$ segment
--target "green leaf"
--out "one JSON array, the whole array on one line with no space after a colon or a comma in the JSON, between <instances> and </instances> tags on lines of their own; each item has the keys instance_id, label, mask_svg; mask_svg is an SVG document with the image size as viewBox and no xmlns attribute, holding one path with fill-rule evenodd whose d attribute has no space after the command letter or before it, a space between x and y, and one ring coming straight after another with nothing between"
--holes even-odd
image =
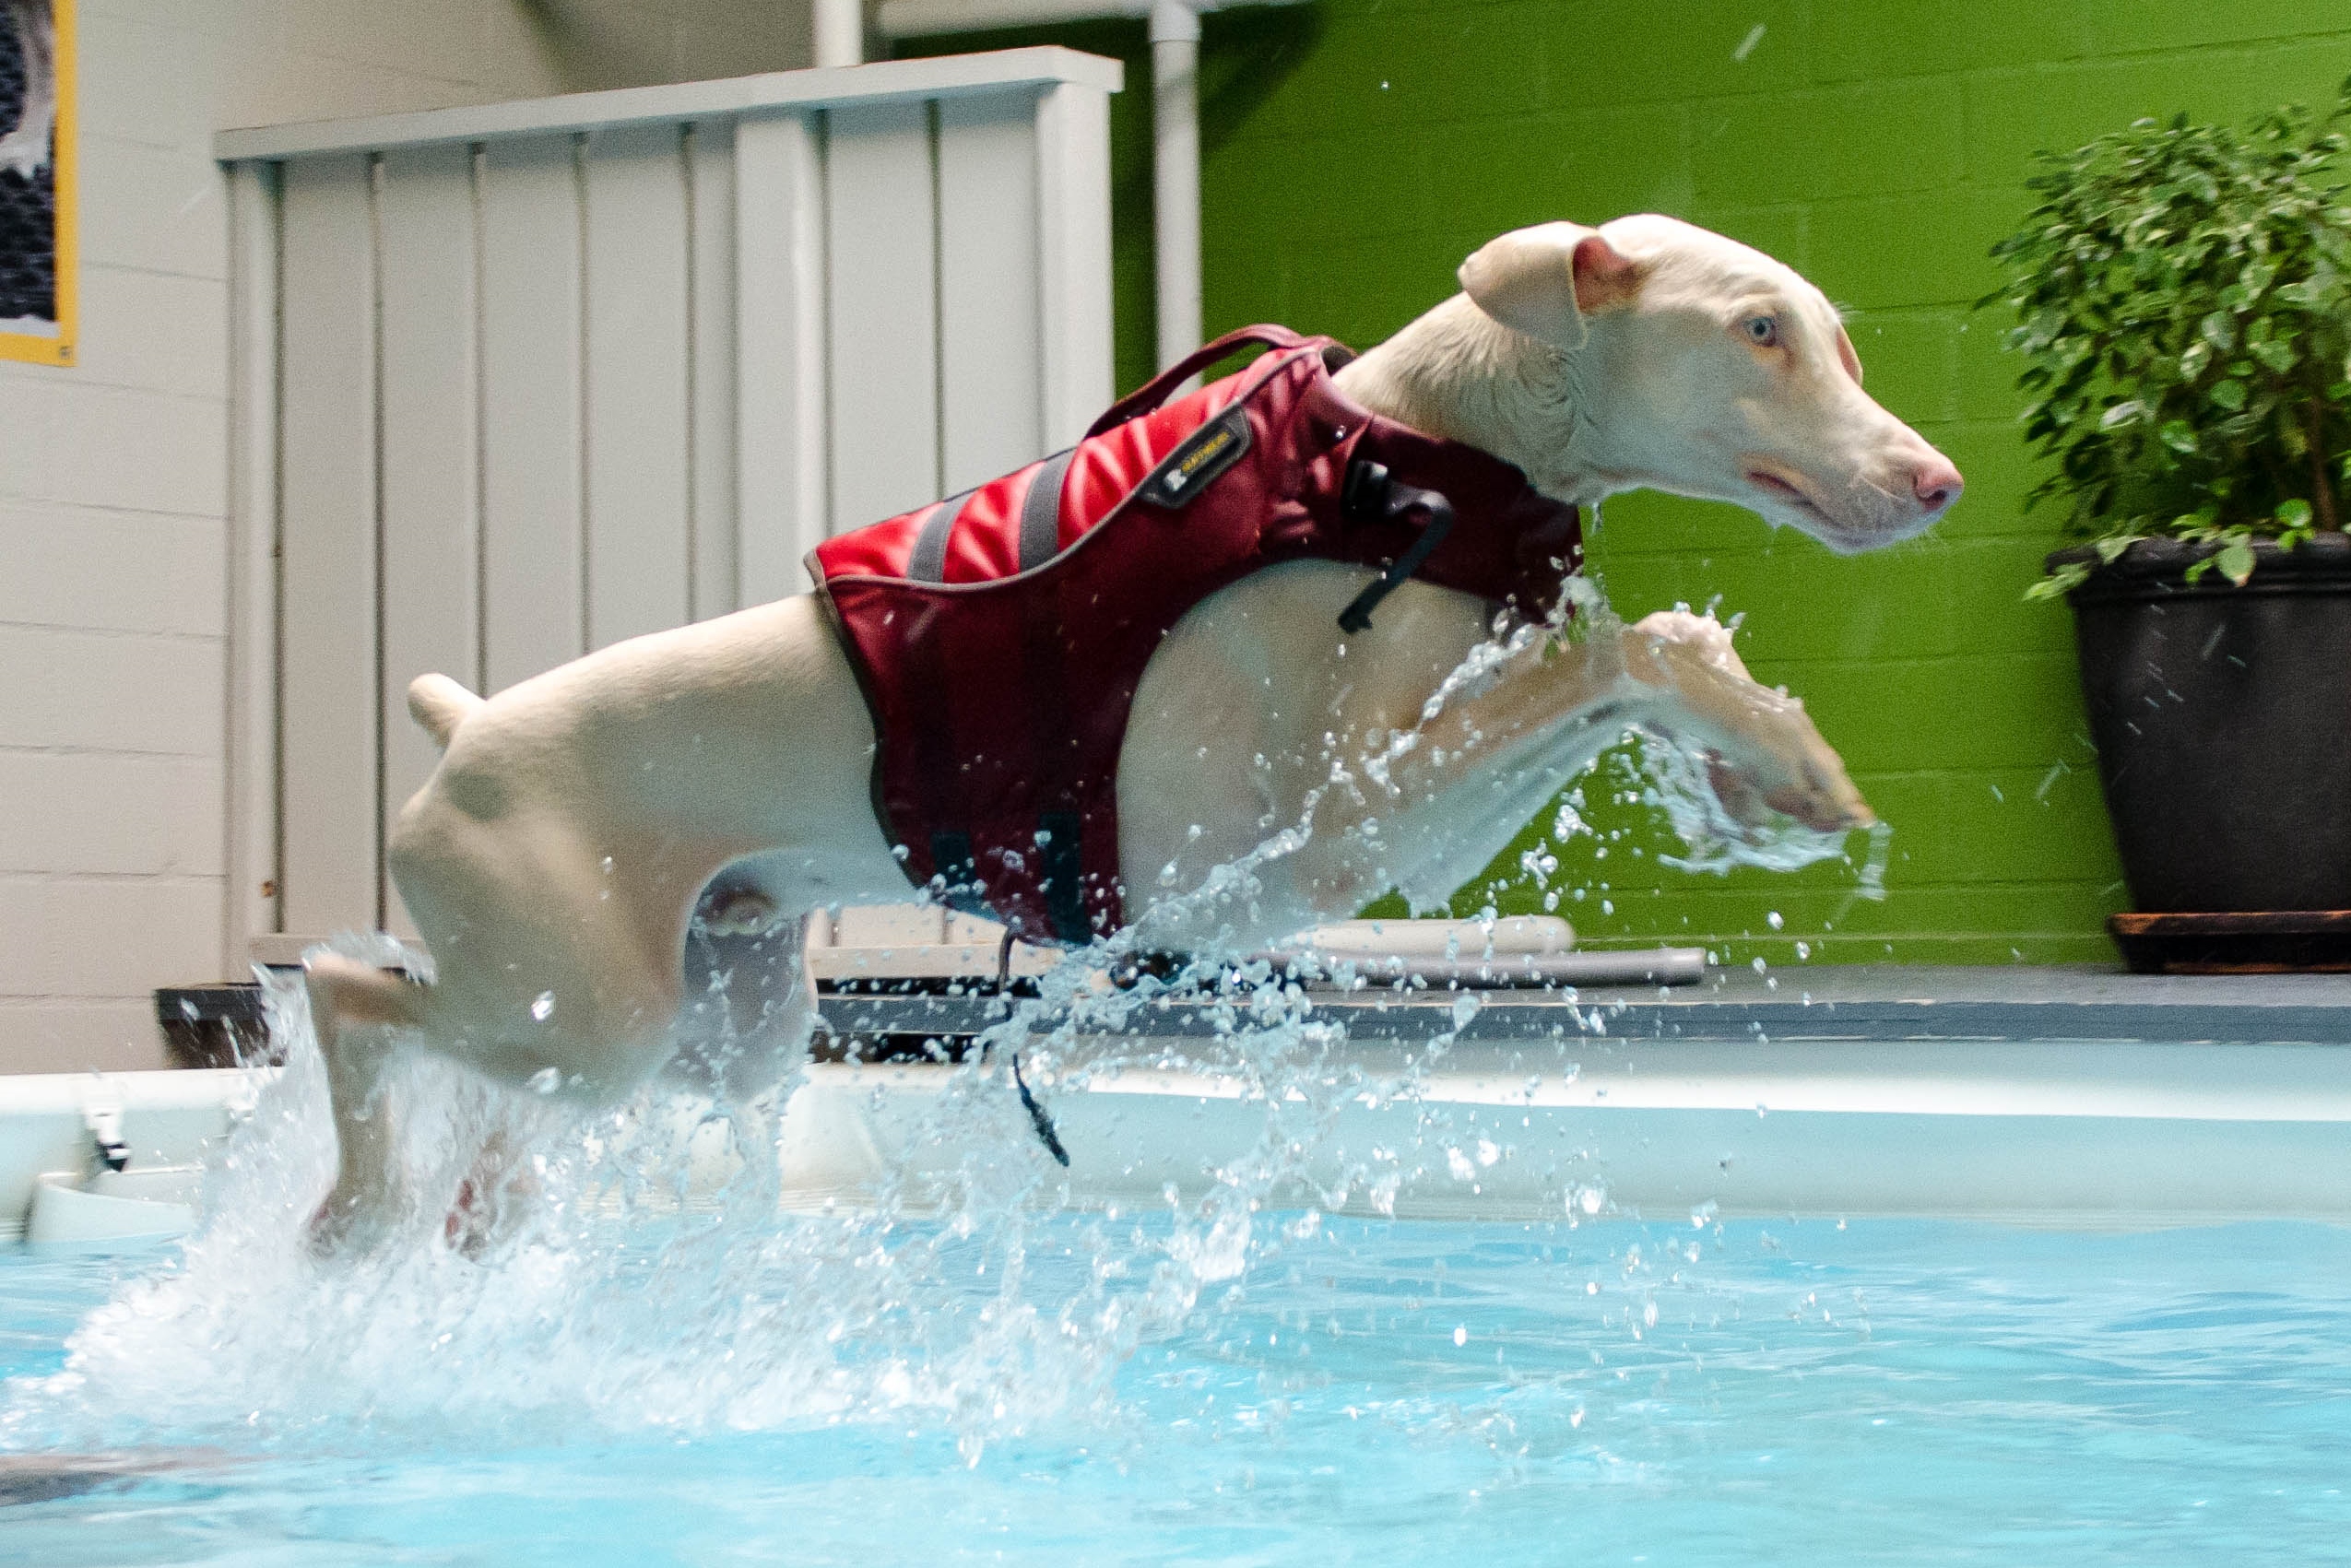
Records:
<instances>
[{"instance_id":1,"label":"green leaf","mask_svg":"<svg viewBox=\"0 0 2351 1568\"><path fill-rule=\"evenodd\" d=\"M2184 420L2176 419L2164 423L2157 435L2165 446L2183 454L2192 454L2196 452L2198 443L2197 432Z\"/></svg>"},{"instance_id":2,"label":"green leaf","mask_svg":"<svg viewBox=\"0 0 2351 1568\"><path fill-rule=\"evenodd\" d=\"M2242 408L2246 400L2246 385L2241 380L2227 379L2216 383L2208 394L2214 405L2234 411Z\"/></svg>"},{"instance_id":3,"label":"green leaf","mask_svg":"<svg viewBox=\"0 0 2351 1568\"><path fill-rule=\"evenodd\" d=\"M2254 569L2255 555L2249 539L2239 537L2230 540L2218 553L2215 560L2215 566L2232 584L2241 586L2248 581Z\"/></svg>"},{"instance_id":4,"label":"green leaf","mask_svg":"<svg viewBox=\"0 0 2351 1568\"><path fill-rule=\"evenodd\" d=\"M2282 501L2274 510L2274 516L2286 528L2291 530L2306 528L2311 521L2312 508L2308 501L2298 498Z\"/></svg>"},{"instance_id":5,"label":"green leaf","mask_svg":"<svg viewBox=\"0 0 2351 1568\"><path fill-rule=\"evenodd\" d=\"M2132 399L2116 403L2109 407L2100 417L2099 427L2102 430L2111 430L2123 428L2139 421L2147 413L2144 405L2138 400Z\"/></svg>"},{"instance_id":6,"label":"green leaf","mask_svg":"<svg viewBox=\"0 0 2351 1568\"><path fill-rule=\"evenodd\" d=\"M2070 562L2061 566L2026 588L2024 596L2027 601L2042 601L2059 598L2087 581L2091 570L2086 563Z\"/></svg>"},{"instance_id":7,"label":"green leaf","mask_svg":"<svg viewBox=\"0 0 2351 1568\"><path fill-rule=\"evenodd\" d=\"M2271 371L2283 374L2291 370L2296 362L2298 356L2290 341L2266 340L2248 345L2248 352Z\"/></svg>"}]
</instances>

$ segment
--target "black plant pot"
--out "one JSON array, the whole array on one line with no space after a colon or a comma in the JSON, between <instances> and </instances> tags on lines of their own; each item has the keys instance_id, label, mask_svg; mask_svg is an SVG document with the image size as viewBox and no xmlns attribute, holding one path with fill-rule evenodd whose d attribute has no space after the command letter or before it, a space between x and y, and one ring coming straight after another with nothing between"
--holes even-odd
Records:
<instances>
[{"instance_id":1,"label":"black plant pot","mask_svg":"<svg viewBox=\"0 0 2351 1568\"><path fill-rule=\"evenodd\" d=\"M2129 888L2141 912L2351 910L2351 537L2333 533L2287 551L2258 543L2256 570L2241 588L2211 570L2191 585L2182 573L2212 548L2165 539L2139 542L2069 595L2076 614L2079 662L2101 777ZM2050 566L2097 558L2085 548L2050 555Z\"/></svg>"}]
</instances>

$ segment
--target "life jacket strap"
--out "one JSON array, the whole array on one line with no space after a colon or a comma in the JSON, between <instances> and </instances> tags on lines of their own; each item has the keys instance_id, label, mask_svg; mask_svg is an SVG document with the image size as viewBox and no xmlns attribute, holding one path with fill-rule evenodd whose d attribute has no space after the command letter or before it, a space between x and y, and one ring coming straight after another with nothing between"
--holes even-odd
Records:
<instances>
[{"instance_id":1,"label":"life jacket strap","mask_svg":"<svg viewBox=\"0 0 2351 1568\"><path fill-rule=\"evenodd\" d=\"M1416 511L1426 518L1412 542L1339 614L1338 624L1344 632L1360 633L1371 628L1373 610L1403 581L1414 574L1450 532L1456 518L1451 503L1441 491L1395 482L1386 466L1365 458L1351 464L1341 492L1341 515L1359 521L1396 520Z\"/></svg>"}]
</instances>

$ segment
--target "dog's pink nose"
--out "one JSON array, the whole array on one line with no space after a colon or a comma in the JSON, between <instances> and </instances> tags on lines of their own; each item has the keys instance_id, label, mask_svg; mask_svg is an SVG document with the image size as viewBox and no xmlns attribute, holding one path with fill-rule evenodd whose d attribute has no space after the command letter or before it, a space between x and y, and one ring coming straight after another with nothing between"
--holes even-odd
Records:
<instances>
[{"instance_id":1,"label":"dog's pink nose","mask_svg":"<svg viewBox=\"0 0 2351 1568\"><path fill-rule=\"evenodd\" d=\"M1957 500L1964 488L1963 477L1954 464L1939 454L1935 454L1919 466L1913 476L1913 492L1921 508L1929 513L1939 513Z\"/></svg>"}]
</instances>

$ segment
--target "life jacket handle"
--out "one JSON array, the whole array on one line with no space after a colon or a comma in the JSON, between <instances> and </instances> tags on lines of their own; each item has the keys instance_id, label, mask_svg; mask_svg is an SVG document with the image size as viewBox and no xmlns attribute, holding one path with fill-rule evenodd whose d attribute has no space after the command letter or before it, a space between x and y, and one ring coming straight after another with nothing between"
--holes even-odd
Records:
<instances>
[{"instance_id":1,"label":"life jacket handle","mask_svg":"<svg viewBox=\"0 0 2351 1568\"><path fill-rule=\"evenodd\" d=\"M1263 324L1239 328L1200 347L1114 405L1085 433L1089 440L1159 407L1186 380L1246 347L1258 345L1279 350L1305 348L1317 341L1279 324Z\"/></svg>"}]
</instances>

